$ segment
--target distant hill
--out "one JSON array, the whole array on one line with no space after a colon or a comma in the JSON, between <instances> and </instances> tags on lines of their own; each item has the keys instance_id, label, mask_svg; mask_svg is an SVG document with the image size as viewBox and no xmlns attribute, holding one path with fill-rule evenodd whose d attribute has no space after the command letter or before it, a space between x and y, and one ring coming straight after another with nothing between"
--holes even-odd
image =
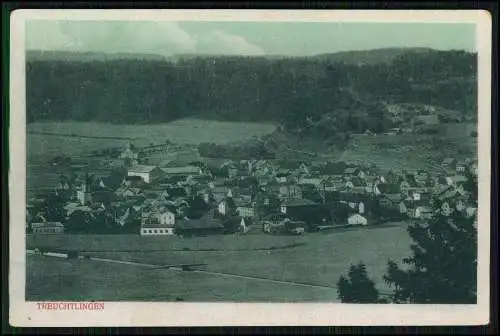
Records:
<instances>
[{"instance_id":1,"label":"distant hill","mask_svg":"<svg viewBox=\"0 0 500 336\"><path fill-rule=\"evenodd\" d=\"M123 60L124 59L128 60L132 59L139 60L149 60L164 61L167 59L163 56L154 54L115 53L93 52L55 51L29 50L26 53L26 61L55 61L78 62L101 61Z\"/></svg>"},{"instance_id":2,"label":"distant hill","mask_svg":"<svg viewBox=\"0 0 500 336\"><path fill-rule=\"evenodd\" d=\"M435 50L428 48L383 48L379 49L363 50L335 52L337 53L321 54L309 57L311 58L324 61L335 62L341 62L347 64L352 64L359 65L370 64L368 65L383 63L389 64L398 57L399 57L405 54L430 53L435 52Z\"/></svg>"},{"instance_id":3,"label":"distant hill","mask_svg":"<svg viewBox=\"0 0 500 336\"><path fill-rule=\"evenodd\" d=\"M271 60L294 59L306 59L358 65L368 64L391 63L395 58L408 53L428 53L433 52L433 49L425 48L386 48L379 49L352 51L347 51L309 56L274 55L252 56L244 56L217 54L178 54L170 56L165 56L154 54L120 53L88 52L56 51L28 50L26 56L27 61L77 61L86 62L91 61L136 60L148 60L177 62L180 60L190 60L199 58L203 59L210 58L242 58L247 57Z\"/></svg>"},{"instance_id":4,"label":"distant hill","mask_svg":"<svg viewBox=\"0 0 500 336\"><path fill-rule=\"evenodd\" d=\"M48 52L29 52L26 66L27 122L47 120L95 121L117 123L161 123L188 117L225 121L268 122L282 124L287 130L296 129L304 134L311 130L326 137L335 133L341 140L347 137L349 132L358 133L368 130L381 132L391 126L389 121L383 118L384 104L399 104L406 103L430 105L452 111L455 117L467 119L477 115L477 97L476 54L462 51L441 51L416 48L344 52L306 57L288 57L277 55L266 57L246 57L211 55L177 55L169 58L156 55ZM107 62L86 62L92 60L104 60ZM182 66L176 62L183 58Z\"/></svg>"}]
</instances>

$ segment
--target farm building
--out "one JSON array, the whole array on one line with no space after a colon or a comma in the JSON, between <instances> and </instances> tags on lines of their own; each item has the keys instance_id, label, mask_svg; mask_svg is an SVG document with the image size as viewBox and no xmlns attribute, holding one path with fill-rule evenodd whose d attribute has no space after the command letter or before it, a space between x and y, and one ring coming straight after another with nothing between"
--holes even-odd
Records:
<instances>
[{"instance_id":1,"label":"farm building","mask_svg":"<svg viewBox=\"0 0 500 336\"><path fill-rule=\"evenodd\" d=\"M64 232L64 226L62 223L58 222L40 222L31 224L33 234L63 234Z\"/></svg>"},{"instance_id":2,"label":"farm building","mask_svg":"<svg viewBox=\"0 0 500 336\"><path fill-rule=\"evenodd\" d=\"M149 183L159 179L164 176L164 175L163 171L159 168L155 166L149 165L135 165L135 166L129 169L127 175L130 176L137 176L141 178L144 182Z\"/></svg>"}]
</instances>

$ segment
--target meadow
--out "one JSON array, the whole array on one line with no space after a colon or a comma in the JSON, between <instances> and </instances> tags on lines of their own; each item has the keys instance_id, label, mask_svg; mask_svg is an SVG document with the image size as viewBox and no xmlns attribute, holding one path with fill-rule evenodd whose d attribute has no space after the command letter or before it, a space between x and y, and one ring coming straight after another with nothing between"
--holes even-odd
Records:
<instances>
[{"instance_id":1,"label":"meadow","mask_svg":"<svg viewBox=\"0 0 500 336\"><path fill-rule=\"evenodd\" d=\"M79 260L59 260L43 257L29 257L27 289L28 296L34 299L64 299L64 295L71 297L71 292L93 292L89 284L111 276L125 278L124 282L119 284L123 294L115 293L116 288L106 283L96 288L98 299L128 300L132 292L145 300L169 300L157 291L157 287L173 288L171 294L189 300L297 301L336 301L335 285L341 275L346 273L351 263L364 262L372 278L380 289L387 292L383 280L388 258L398 262L409 253L410 240L404 223L395 223L390 226L340 229L326 233L316 233L299 236L276 236L261 234L253 234L237 236L215 236L184 239L176 237L142 237L138 235L111 235L105 236L89 235L27 236L27 248L41 247L59 249L78 250L82 255L160 265L186 263L205 263L204 271L254 277L325 287L303 287L290 284L279 284L249 279L231 278L216 275L187 272L176 273L168 270L141 270L138 266L109 264L114 269L113 273L95 261ZM44 279L53 279L59 286L46 284ZM40 271L50 260L55 260L47 270ZM158 286L151 286L142 281L158 281ZM184 282L179 283L179 277L183 277Z\"/></svg>"},{"instance_id":2,"label":"meadow","mask_svg":"<svg viewBox=\"0 0 500 336\"><path fill-rule=\"evenodd\" d=\"M35 122L27 125L28 141L28 158L44 155L53 156L63 154L71 155L86 153L96 149L124 146L129 140L139 146L145 146L152 143L159 144L169 141L180 144L193 145L205 142L212 142L217 144L230 143L249 139L270 133L275 129L275 125L267 123L245 123L214 121L188 118L162 124L140 125L112 124L93 122Z\"/></svg>"},{"instance_id":3,"label":"meadow","mask_svg":"<svg viewBox=\"0 0 500 336\"><path fill-rule=\"evenodd\" d=\"M439 132L435 135L412 133L407 134L387 135L381 134L368 136L358 135L353 138L348 147L341 155L339 159L349 162L363 162L370 165L374 164L380 169L384 171L392 169L426 169L432 172L441 172L440 165L443 159L447 157L462 159L477 155L477 138L470 137L470 132L476 129L477 124L473 123L440 124Z\"/></svg>"},{"instance_id":4,"label":"meadow","mask_svg":"<svg viewBox=\"0 0 500 336\"><path fill-rule=\"evenodd\" d=\"M57 181L60 174L67 174L68 170L63 167L55 167L46 163L51 159L62 155L74 158L87 155L93 151L114 148L124 148L129 141L138 146L164 143L168 140L183 145L194 145L204 142L211 142L219 144L243 141L272 132L275 128L273 124L247 123L225 122L194 119L181 119L169 123L149 125L136 125L110 124L94 122L35 122L27 125L27 188L29 192L45 189L52 189ZM165 158L177 160L183 159L175 155L171 155ZM191 153L179 153L180 156L187 156L193 157ZM198 156L196 152L194 157Z\"/></svg>"}]
</instances>

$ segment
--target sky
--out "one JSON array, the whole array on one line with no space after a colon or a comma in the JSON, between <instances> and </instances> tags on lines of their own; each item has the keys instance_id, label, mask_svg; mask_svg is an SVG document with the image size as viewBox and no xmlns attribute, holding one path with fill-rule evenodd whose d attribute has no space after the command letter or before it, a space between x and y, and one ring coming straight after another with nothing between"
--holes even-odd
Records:
<instances>
[{"instance_id":1,"label":"sky","mask_svg":"<svg viewBox=\"0 0 500 336\"><path fill-rule=\"evenodd\" d=\"M363 50L394 47L423 47L441 50L458 50L475 51L475 24L457 23L390 23L268 22L216 22L184 21L180 22L166 21L45 21L27 21L26 26L26 45L28 50L52 50L118 53L125 52L169 56L179 54L275 55L303 56L352 50Z\"/></svg>"}]
</instances>

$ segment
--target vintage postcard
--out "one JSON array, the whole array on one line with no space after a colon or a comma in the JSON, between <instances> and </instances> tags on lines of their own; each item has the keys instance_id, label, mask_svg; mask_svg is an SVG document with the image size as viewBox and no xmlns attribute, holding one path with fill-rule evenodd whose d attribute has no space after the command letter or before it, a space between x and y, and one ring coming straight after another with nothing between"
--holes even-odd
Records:
<instances>
[{"instance_id":1,"label":"vintage postcard","mask_svg":"<svg viewBox=\"0 0 500 336\"><path fill-rule=\"evenodd\" d=\"M489 322L490 210L491 17L484 11L387 11L115 10L17 10L11 16L11 83L9 192L10 196L10 324L14 326L167 326L350 325L475 325Z\"/></svg>"}]
</instances>

